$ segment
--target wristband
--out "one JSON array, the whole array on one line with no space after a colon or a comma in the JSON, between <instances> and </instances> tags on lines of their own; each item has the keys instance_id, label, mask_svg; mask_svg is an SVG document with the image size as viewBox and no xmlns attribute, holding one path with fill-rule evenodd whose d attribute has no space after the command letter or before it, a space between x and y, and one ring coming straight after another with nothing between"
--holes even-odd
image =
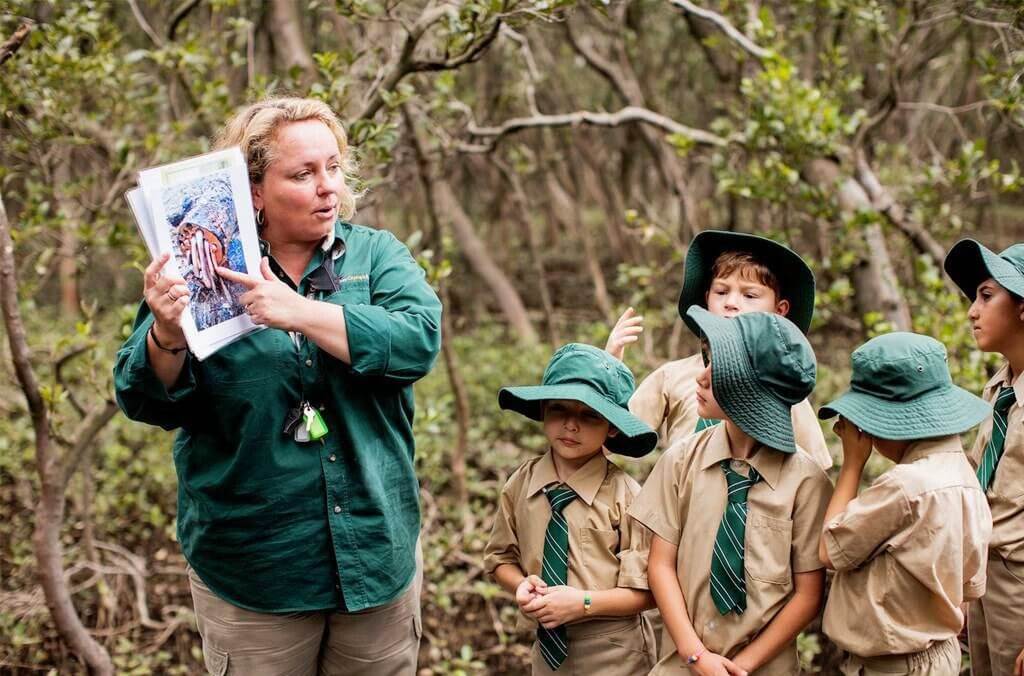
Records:
<instances>
[{"instance_id":1,"label":"wristband","mask_svg":"<svg viewBox=\"0 0 1024 676\"><path fill-rule=\"evenodd\" d=\"M589 591L584 591L583 606L585 616L591 612L592 606L592 599Z\"/></svg>"},{"instance_id":2,"label":"wristband","mask_svg":"<svg viewBox=\"0 0 1024 676\"><path fill-rule=\"evenodd\" d=\"M150 326L149 335L158 349L173 354L178 354L187 349L187 345L177 348L169 348L162 345L157 338L154 330L155 324Z\"/></svg>"},{"instance_id":3,"label":"wristband","mask_svg":"<svg viewBox=\"0 0 1024 676\"><path fill-rule=\"evenodd\" d=\"M699 651L689 656L686 661L687 665L695 664L699 661L701 657L706 651L706 647L702 647Z\"/></svg>"}]
</instances>

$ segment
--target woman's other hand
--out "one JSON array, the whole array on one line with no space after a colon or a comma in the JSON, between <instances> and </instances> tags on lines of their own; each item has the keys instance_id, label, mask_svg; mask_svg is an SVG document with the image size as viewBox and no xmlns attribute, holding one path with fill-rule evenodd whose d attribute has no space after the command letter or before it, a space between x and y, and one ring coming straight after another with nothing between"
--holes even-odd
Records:
<instances>
[{"instance_id":1,"label":"woman's other hand","mask_svg":"<svg viewBox=\"0 0 1024 676\"><path fill-rule=\"evenodd\" d=\"M154 331L162 344L168 347L176 347L185 344L185 337L181 327L181 316L188 304L189 296L189 289L184 279L177 276L163 275L162 271L170 258L170 253L164 253L152 262L144 271L144 298L154 317Z\"/></svg>"},{"instance_id":2,"label":"woman's other hand","mask_svg":"<svg viewBox=\"0 0 1024 676\"><path fill-rule=\"evenodd\" d=\"M237 299L256 324L288 331L301 331L302 310L308 301L276 276L270 269L268 259L263 257L260 266L260 276L247 275L221 266L216 267L217 274L224 279L243 285L248 290Z\"/></svg>"}]
</instances>

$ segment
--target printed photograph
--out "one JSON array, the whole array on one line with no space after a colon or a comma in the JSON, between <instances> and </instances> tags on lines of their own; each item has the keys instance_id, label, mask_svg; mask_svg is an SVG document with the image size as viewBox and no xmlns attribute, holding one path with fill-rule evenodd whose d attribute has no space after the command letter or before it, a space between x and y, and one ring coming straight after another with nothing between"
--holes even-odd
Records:
<instances>
[{"instance_id":1,"label":"printed photograph","mask_svg":"<svg viewBox=\"0 0 1024 676\"><path fill-rule=\"evenodd\" d=\"M245 292L244 287L221 278L216 273L215 266L224 266L243 273L247 272L239 230L237 213L232 193L229 171L221 171L188 182L164 187L162 193L163 205L172 230L171 237L177 264L190 289L191 297L191 310L197 329L201 331L241 315L244 311L237 298Z\"/></svg>"}]
</instances>

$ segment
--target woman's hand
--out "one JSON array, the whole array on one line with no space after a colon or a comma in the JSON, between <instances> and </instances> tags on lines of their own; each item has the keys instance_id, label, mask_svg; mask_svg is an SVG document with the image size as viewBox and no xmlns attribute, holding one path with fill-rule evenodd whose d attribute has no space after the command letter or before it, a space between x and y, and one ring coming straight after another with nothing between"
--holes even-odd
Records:
<instances>
[{"instance_id":1,"label":"woman's hand","mask_svg":"<svg viewBox=\"0 0 1024 676\"><path fill-rule=\"evenodd\" d=\"M217 274L224 279L243 285L248 289L238 300L255 323L265 326L290 331L300 330L302 312L307 300L274 275L270 269L268 259L263 257L260 266L261 276L248 275L220 266L216 267Z\"/></svg>"},{"instance_id":2,"label":"woman's hand","mask_svg":"<svg viewBox=\"0 0 1024 676\"><path fill-rule=\"evenodd\" d=\"M580 618L584 615L584 591L565 585L559 585L540 588L537 591L540 597L533 615L542 626L549 630Z\"/></svg>"},{"instance_id":3,"label":"woman's hand","mask_svg":"<svg viewBox=\"0 0 1024 676\"><path fill-rule=\"evenodd\" d=\"M643 330L642 322L644 317L637 315L633 308L629 307L619 318L613 328L605 346L605 351L621 361L624 357L624 352L627 345L637 341Z\"/></svg>"},{"instance_id":4,"label":"woman's hand","mask_svg":"<svg viewBox=\"0 0 1024 676\"><path fill-rule=\"evenodd\" d=\"M189 289L184 279L178 276L162 275L161 272L170 258L170 253L164 253L152 262L144 271L144 299L154 317L154 331L161 345L170 348L176 348L185 344L185 337L181 327L181 316L188 303L189 297Z\"/></svg>"}]
</instances>

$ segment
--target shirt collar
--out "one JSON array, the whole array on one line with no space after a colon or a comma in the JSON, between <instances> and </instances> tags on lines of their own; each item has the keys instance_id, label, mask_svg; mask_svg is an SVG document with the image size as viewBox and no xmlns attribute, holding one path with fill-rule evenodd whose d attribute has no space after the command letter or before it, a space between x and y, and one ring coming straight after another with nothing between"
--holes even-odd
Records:
<instances>
[{"instance_id":1,"label":"shirt collar","mask_svg":"<svg viewBox=\"0 0 1024 676\"><path fill-rule=\"evenodd\" d=\"M907 448L899 464L908 464L932 455L942 453L963 453L963 448L958 434L943 437L913 441Z\"/></svg>"},{"instance_id":2,"label":"shirt collar","mask_svg":"<svg viewBox=\"0 0 1024 676\"><path fill-rule=\"evenodd\" d=\"M987 383L984 389L984 398L989 401L994 401L1001 387L1011 386L1010 377L1010 366L1007 361ZM1024 378L1018 377L1016 383L1012 384L1015 395L1016 405L1024 404Z\"/></svg>"},{"instance_id":3,"label":"shirt collar","mask_svg":"<svg viewBox=\"0 0 1024 676\"><path fill-rule=\"evenodd\" d=\"M576 493L587 505L591 505L606 476L608 463L603 451L599 451L586 463L572 474L564 483ZM532 497L549 485L560 483L554 463L552 452L550 448L535 466L528 490L528 497Z\"/></svg>"},{"instance_id":4,"label":"shirt collar","mask_svg":"<svg viewBox=\"0 0 1024 676\"><path fill-rule=\"evenodd\" d=\"M306 275L309 280L309 289L315 291L336 292L339 285L339 279L335 272L333 263L345 253L346 247L344 236L344 227L341 221L337 221L334 228L321 242L318 246L318 250L321 254L319 262L311 261L312 269L307 271ZM259 242L261 256L266 256L270 263L271 268L277 276L291 285L290 280L277 263L270 250L269 243L261 238Z\"/></svg>"},{"instance_id":5,"label":"shirt collar","mask_svg":"<svg viewBox=\"0 0 1024 676\"><path fill-rule=\"evenodd\" d=\"M753 467L767 484L774 490L781 476L782 465L786 454L771 448L761 445L754 455L742 461ZM725 460L733 460L725 427L725 422L714 426L710 432L701 462L701 468L705 470Z\"/></svg>"}]
</instances>

